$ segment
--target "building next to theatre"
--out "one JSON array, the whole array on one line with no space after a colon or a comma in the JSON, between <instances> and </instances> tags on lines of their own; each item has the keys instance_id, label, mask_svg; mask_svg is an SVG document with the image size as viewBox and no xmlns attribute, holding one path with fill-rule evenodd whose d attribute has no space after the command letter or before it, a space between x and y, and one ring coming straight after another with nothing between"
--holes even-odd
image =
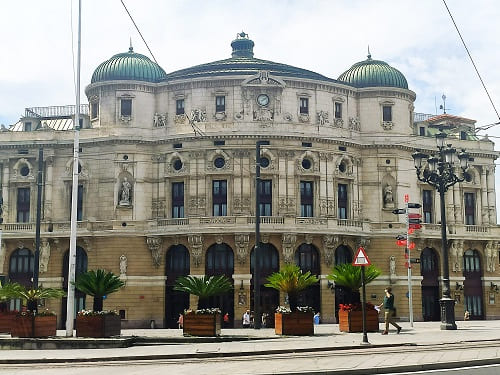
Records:
<instances>
[{"instance_id":1,"label":"building next to theatre","mask_svg":"<svg viewBox=\"0 0 500 375\"><path fill-rule=\"evenodd\" d=\"M76 273L104 267L123 278L126 286L106 299L103 307L120 311L124 327L177 327L177 315L196 301L172 288L178 275L227 275L234 283L234 291L214 301L230 316L231 324L239 327L244 310L253 309L254 266L265 276L292 262L320 277L320 283L303 294L301 303L321 312L324 322L335 322L337 305L348 299L347 291L325 278L335 264L352 262L355 250L362 244L372 263L382 269L382 275L367 287L368 300L380 304L385 286L392 286L401 320L409 317L404 249L396 245L396 236L406 232L405 218L391 212L405 205L404 197L421 204L422 230L414 232L412 257L421 261L413 266L412 288L414 320L440 320L442 260L439 194L429 185L417 180L412 153L419 149L431 154L437 150L434 136L441 128L454 148L468 150L470 181L457 183L446 194L451 289L457 320L468 310L472 319L500 318L499 228L496 222L494 145L488 138L475 135L475 121L447 114L427 115L414 112L415 93L409 89L404 75L386 62L367 57L333 79L315 72L254 57L254 42L243 32L232 41L232 57L168 73L157 64L133 50L116 54L97 66L85 91L89 104L81 105ZM19 122L0 132L0 168L2 207L2 245L0 249L0 276L29 285L34 267L38 161L39 149L43 148L43 173L41 207L40 285L67 288L75 105L27 109ZM262 311L271 313L286 302L285 296L263 286L265 279L260 280ZM257 266L254 261L256 193L260 198L262 250ZM66 320L65 300L45 301L47 307L57 312L61 328ZM268 141L261 149L261 182L256 192L256 141ZM76 307L80 309L91 304L89 297L76 293ZM10 308L15 309L18 302L12 300Z\"/></svg>"}]
</instances>

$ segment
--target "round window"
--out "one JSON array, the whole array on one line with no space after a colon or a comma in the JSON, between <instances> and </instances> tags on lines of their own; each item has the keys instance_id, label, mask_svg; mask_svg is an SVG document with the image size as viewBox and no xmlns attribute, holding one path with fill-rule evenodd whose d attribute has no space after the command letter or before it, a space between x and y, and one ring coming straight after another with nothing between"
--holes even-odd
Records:
<instances>
[{"instance_id":1,"label":"round window","mask_svg":"<svg viewBox=\"0 0 500 375\"><path fill-rule=\"evenodd\" d=\"M21 176L25 176L24 177L28 176L29 172L30 171L28 166L25 165L21 167L20 172Z\"/></svg>"},{"instance_id":2,"label":"round window","mask_svg":"<svg viewBox=\"0 0 500 375\"><path fill-rule=\"evenodd\" d=\"M179 159L175 159L173 162L173 168L177 171L179 171L183 166L183 164L181 160Z\"/></svg>"},{"instance_id":3,"label":"round window","mask_svg":"<svg viewBox=\"0 0 500 375\"><path fill-rule=\"evenodd\" d=\"M260 166L263 168L267 168L269 166L270 162L268 158L266 157L261 157L260 160Z\"/></svg>"},{"instance_id":4,"label":"round window","mask_svg":"<svg viewBox=\"0 0 500 375\"><path fill-rule=\"evenodd\" d=\"M338 166L340 172L344 173L346 170L346 166L344 162L343 162L339 164L339 168Z\"/></svg>"},{"instance_id":5,"label":"round window","mask_svg":"<svg viewBox=\"0 0 500 375\"><path fill-rule=\"evenodd\" d=\"M215 167L220 169L220 168L224 167L225 163L225 159L222 157L217 157L214 161L214 165Z\"/></svg>"},{"instance_id":6,"label":"round window","mask_svg":"<svg viewBox=\"0 0 500 375\"><path fill-rule=\"evenodd\" d=\"M302 167L305 169L310 169L312 165L312 164L310 160L305 158L305 159L302 160Z\"/></svg>"}]
</instances>

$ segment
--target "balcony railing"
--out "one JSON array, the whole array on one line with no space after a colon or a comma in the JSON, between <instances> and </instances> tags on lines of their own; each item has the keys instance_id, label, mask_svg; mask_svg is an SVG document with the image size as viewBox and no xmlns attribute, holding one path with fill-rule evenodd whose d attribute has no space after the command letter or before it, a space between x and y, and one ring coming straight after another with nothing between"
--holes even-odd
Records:
<instances>
[{"instance_id":1,"label":"balcony railing","mask_svg":"<svg viewBox=\"0 0 500 375\"><path fill-rule=\"evenodd\" d=\"M76 110L76 105L68 105L64 106L37 107L25 108L25 117L42 118L70 117L75 115ZM80 104L80 114L89 115L89 104Z\"/></svg>"}]
</instances>

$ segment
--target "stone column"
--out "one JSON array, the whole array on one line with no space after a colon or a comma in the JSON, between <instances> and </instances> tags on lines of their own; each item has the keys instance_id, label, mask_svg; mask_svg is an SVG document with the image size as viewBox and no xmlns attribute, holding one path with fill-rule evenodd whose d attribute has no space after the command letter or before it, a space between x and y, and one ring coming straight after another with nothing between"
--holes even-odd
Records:
<instances>
[{"instance_id":1,"label":"stone column","mask_svg":"<svg viewBox=\"0 0 500 375\"><path fill-rule=\"evenodd\" d=\"M492 166L487 167L487 202L489 213L489 224L496 224L497 219L496 210L495 182L495 165L490 165Z\"/></svg>"},{"instance_id":2,"label":"stone column","mask_svg":"<svg viewBox=\"0 0 500 375\"><path fill-rule=\"evenodd\" d=\"M2 216L4 220L3 221L4 223L9 221L9 188L8 190L9 182L9 163L8 159L3 161L2 165L3 173L2 182L1 186L2 190L3 206L2 205L3 211Z\"/></svg>"},{"instance_id":3,"label":"stone column","mask_svg":"<svg viewBox=\"0 0 500 375\"><path fill-rule=\"evenodd\" d=\"M44 214L44 218L46 221L52 219L52 207L53 185L53 160L54 160L53 156L49 156L46 160L46 165L45 188L45 193Z\"/></svg>"},{"instance_id":4,"label":"stone column","mask_svg":"<svg viewBox=\"0 0 500 375\"><path fill-rule=\"evenodd\" d=\"M487 177L487 173L486 166L483 166L481 170L481 198L480 196L481 201L479 207L481 207L481 215L477 215L480 217L477 224L484 225L489 223L488 206L488 194Z\"/></svg>"}]
</instances>

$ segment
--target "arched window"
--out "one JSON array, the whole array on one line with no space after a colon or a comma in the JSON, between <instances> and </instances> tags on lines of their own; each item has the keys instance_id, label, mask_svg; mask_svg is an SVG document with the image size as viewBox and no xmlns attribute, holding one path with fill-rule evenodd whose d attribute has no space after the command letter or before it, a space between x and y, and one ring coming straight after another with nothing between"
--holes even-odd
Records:
<instances>
[{"instance_id":1,"label":"arched window","mask_svg":"<svg viewBox=\"0 0 500 375\"><path fill-rule=\"evenodd\" d=\"M274 246L270 244L261 244L261 247L259 249L259 273L261 280L265 280L265 278L274 272L279 271L279 259L278 252ZM253 248L251 254L251 260L250 265L252 275L254 271L255 257L255 248Z\"/></svg>"},{"instance_id":2,"label":"arched window","mask_svg":"<svg viewBox=\"0 0 500 375\"><path fill-rule=\"evenodd\" d=\"M190 258L189 253L186 247L182 245L175 245L170 248L167 252L166 257L166 267L167 285L174 285L176 277L189 275L190 269Z\"/></svg>"},{"instance_id":3,"label":"arched window","mask_svg":"<svg viewBox=\"0 0 500 375\"><path fill-rule=\"evenodd\" d=\"M33 274L34 268L34 255L30 249L24 248L22 249L18 249L14 251L10 258L9 267L9 280L13 282L17 282L27 287L31 285L32 281Z\"/></svg>"},{"instance_id":4,"label":"arched window","mask_svg":"<svg viewBox=\"0 0 500 375\"><path fill-rule=\"evenodd\" d=\"M75 277L82 273L86 272L88 267L88 260L87 255L84 249L78 246L77 246L76 250ZM65 290L67 290L68 284L69 257L69 250L64 254L63 265L63 286Z\"/></svg>"},{"instance_id":5,"label":"arched window","mask_svg":"<svg viewBox=\"0 0 500 375\"><path fill-rule=\"evenodd\" d=\"M232 249L226 244L215 244L210 246L206 254L206 275L225 275L231 278L234 272L234 257Z\"/></svg>"},{"instance_id":6,"label":"arched window","mask_svg":"<svg viewBox=\"0 0 500 375\"><path fill-rule=\"evenodd\" d=\"M352 253L348 247L344 245L340 245L336 250L335 253L335 265L341 264L352 263Z\"/></svg>"},{"instance_id":7,"label":"arched window","mask_svg":"<svg viewBox=\"0 0 500 375\"><path fill-rule=\"evenodd\" d=\"M429 248L426 248L422 251L421 256L421 274L423 275L427 273L437 273L438 271L438 266L437 257L434 250L433 250Z\"/></svg>"},{"instance_id":8,"label":"arched window","mask_svg":"<svg viewBox=\"0 0 500 375\"><path fill-rule=\"evenodd\" d=\"M295 253L295 262L300 268L304 272L309 271L315 275L320 275L320 266L319 255L318 251L313 244L301 244Z\"/></svg>"},{"instance_id":9,"label":"arched window","mask_svg":"<svg viewBox=\"0 0 500 375\"><path fill-rule=\"evenodd\" d=\"M467 250L464 254L464 272L481 272L481 267L480 256L477 250Z\"/></svg>"},{"instance_id":10,"label":"arched window","mask_svg":"<svg viewBox=\"0 0 500 375\"><path fill-rule=\"evenodd\" d=\"M178 277L190 275L190 257L188 249L184 246L179 244L169 248L166 254L165 271L166 276L165 299L165 324L166 328L178 328L178 322L179 314L182 314L184 310L189 308L189 294L187 293L174 290L173 288Z\"/></svg>"}]
</instances>

